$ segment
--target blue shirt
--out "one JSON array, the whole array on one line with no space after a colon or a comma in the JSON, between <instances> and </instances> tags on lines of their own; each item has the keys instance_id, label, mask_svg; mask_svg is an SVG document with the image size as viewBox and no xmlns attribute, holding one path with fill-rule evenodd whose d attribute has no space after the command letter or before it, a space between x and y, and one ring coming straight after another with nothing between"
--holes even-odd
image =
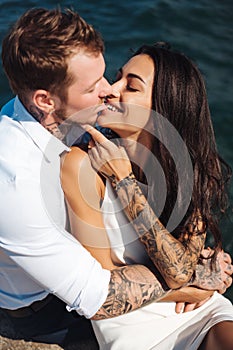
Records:
<instances>
[{"instance_id":1,"label":"blue shirt","mask_svg":"<svg viewBox=\"0 0 233 350\"><path fill-rule=\"evenodd\" d=\"M73 236L66 230L67 218L64 202L64 197L60 182L60 155L64 152L68 152L69 148L51 134L29 114L17 97L2 109L0 120L0 241L0 307L11 309L15 309L26 306L37 300L41 300L49 293L53 293L65 302L70 310L75 309L79 314L91 318L106 300L111 272L104 270L101 266Z\"/></svg>"}]
</instances>

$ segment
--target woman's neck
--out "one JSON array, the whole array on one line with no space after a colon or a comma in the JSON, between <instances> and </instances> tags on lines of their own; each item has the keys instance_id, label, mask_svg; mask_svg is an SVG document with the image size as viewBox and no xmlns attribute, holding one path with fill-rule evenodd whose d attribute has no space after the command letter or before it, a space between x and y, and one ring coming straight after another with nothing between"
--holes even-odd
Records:
<instances>
[{"instance_id":1,"label":"woman's neck","mask_svg":"<svg viewBox=\"0 0 233 350\"><path fill-rule=\"evenodd\" d=\"M139 181L144 182L145 180L145 173L149 158L150 159L153 142L153 136L149 133L144 130L137 135L131 135L127 137L121 138L121 142L122 146L126 149L128 156L133 165L133 171L135 176Z\"/></svg>"}]
</instances>

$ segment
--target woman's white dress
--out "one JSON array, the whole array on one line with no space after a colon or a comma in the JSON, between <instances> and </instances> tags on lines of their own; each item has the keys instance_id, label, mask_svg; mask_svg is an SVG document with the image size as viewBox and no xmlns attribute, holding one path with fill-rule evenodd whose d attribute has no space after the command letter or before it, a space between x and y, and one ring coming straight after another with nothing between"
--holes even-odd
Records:
<instances>
[{"instance_id":1,"label":"woman's white dress","mask_svg":"<svg viewBox=\"0 0 233 350\"><path fill-rule=\"evenodd\" d=\"M233 321L233 308L232 304L228 299L217 293L215 293L212 298L196 310L185 313L175 314L175 303L171 302L154 302L144 307L124 315L109 319L97 321L91 321L101 350L150 350L154 349L159 350L194 350L198 348L208 330L215 324L224 320L229 320ZM138 263L144 264L148 258L147 254L143 246L137 239L137 235L122 212L121 208L108 181L107 181L104 201L102 204L102 210L106 229L111 243L112 253L112 257L115 263L123 262L127 264Z\"/></svg>"}]
</instances>

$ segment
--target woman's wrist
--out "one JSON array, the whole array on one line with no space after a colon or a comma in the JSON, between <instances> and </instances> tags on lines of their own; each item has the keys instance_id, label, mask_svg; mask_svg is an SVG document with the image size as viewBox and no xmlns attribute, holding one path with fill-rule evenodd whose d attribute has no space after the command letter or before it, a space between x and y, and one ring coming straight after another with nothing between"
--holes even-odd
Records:
<instances>
[{"instance_id":1,"label":"woman's wrist","mask_svg":"<svg viewBox=\"0 0 233 350\"><path fill-rule=\"evenodd\" d=\"M123 188L127 188L130 185L136 182L135 176L134 175L132 171L128 174L128 175L123 178L120 179L118 178L114 175L110 176L109 179L115 191L118 192L123 186Z\"/></svg>"}]
</instances>

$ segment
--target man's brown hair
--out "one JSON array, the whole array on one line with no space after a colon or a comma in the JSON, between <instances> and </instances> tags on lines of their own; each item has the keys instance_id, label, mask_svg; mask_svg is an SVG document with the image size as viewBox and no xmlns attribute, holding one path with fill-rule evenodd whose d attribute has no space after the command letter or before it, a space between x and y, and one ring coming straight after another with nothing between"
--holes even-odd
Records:
<instances>
[{"instance_id":1,"label":"man's brown hair","mask_svg":"<svg viewBox=\"0 0 233 350\"><path fill-rule=\"evenodd\" d=\"M98 55L99 53L103 53L104 47L103 40L98 32L75 12L69 9L62 11L59 9L47 10L43 8L36 8L28 11L20 17L3 41L2 50L2 56L3 66L13 92L23 98L27 92L43 89L64 97L65 91L72 81L72 77L67 70L67 59L81 50L90 54Z\"/></svg>"}]
</instances>

